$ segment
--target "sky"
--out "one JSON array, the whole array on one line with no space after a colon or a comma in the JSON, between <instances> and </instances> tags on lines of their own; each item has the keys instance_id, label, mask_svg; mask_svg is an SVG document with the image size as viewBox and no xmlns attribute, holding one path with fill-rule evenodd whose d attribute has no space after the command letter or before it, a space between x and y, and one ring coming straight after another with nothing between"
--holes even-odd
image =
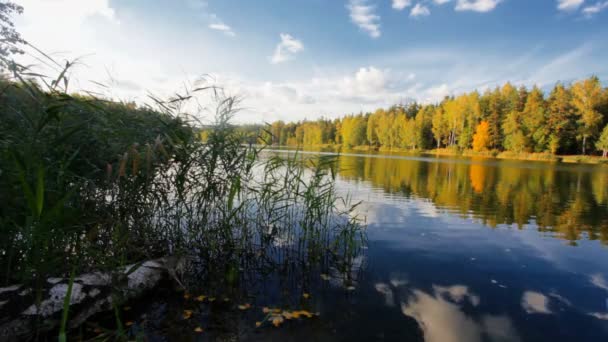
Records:
<instances>
[{"instance_id":1,"label":"sky","mask_svg":"<svg viewBox=\"0 0 608 342\"><path fill-rule=\"evenodd\" d=\"M240 123L253 123L339 117L349 113L365 112L415 100L424 103L437 102L445 96L475 90L483 91L509 81L516 85L537 86L547 90L559 81L568 83L596 74L605 84L608 76L608 0L242 0L13 0L24 7L24 13L14 18L17 29L28 42L59 61L78 60L71 72L71 91L92 91L112 98L141 103L149 102L148 94L164 98L202 84L221 86L227 94L242 97L241 110L234 119ZM35 52L19 57L20 61L51 75L58 72L36 58Z\"/></svg>"}]
</instances>

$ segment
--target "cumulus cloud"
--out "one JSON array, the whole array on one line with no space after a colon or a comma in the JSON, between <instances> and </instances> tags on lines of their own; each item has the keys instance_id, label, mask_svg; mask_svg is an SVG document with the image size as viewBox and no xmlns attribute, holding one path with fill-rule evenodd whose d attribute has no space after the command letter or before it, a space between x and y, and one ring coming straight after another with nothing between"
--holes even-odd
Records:
<instances>
[{"instance_id":1,"label":"cumulus cloud","mask_svg":"<svg viewBox=\"0 0 608 342\"><path fill-rule=\"evenodd\" d=\"M563 11L572 11L577 9L583 4L585 0L557 0L557 6L558 10Z\"/></svg>"},{"instance_id":2,"label":"cumulus cloud","mask_svg":"<svg viewBox=\"0 0 608 342\"><path fill-rule=\"evenodd\" d=\"M552 314L553 312L548 308L549 300L546 296L541 293L536 292L532 291L525 291L522 297L521 305L525 312L529 314Z\"/></svg>"},{"instance_id":3,"label":"cumulus cloud","mask_svg":"<svg viewBox=\"0 0 608 342\"><path fill-rule=\"evenodd\" d=\"M511 320L506 316L483 315L479 316L470 316L464 308L465 300L469 299L473 305L479 304L479 297L473 294L464 286L441 287L433 286L433 292L429 293L415 289L411 295L401 305L401 310L404 315L414 318L418 323L424 335L424 340L428 342L464 341L471 342L480 342L485 340L498 341L521 341Z\"/></svg>"},{"instance_id":4,"label":"cumulus cloud","mask_svg":"<svg viewBox=\"0 0 608 342\"><path fill-rule=\"evenodd\" d=\"M350 15L351 21L355 24L362 30L368 34L373 38L377 38L381 36L380 21L380 16L376 14L376 7L368 4L367 0L350 0L347 6Z\"/></svg>"},{"instance_id":5,"label":"cumulus cloud","mask_svg":"<svg viewBox=\"0 0 608 342\"><path fill-rule=\"evenodd\" d=\"M412 0L393 0L392 3L392 8L396 10L402 10L412 5Z\"/></svg>"},{"instance_id":6,"label":"cumulus cloud","mask_svg":"<svg viewBox=\"0 0 608 342\"><path fill-rule=\"evenodd\" d=\"M428 7L425 6L418 3L412 9L409 16L414 17L426 16L430 15L430 11Z\"/></svg>"},{"instance_id":7,"label":"cumulus cloud","mask_svg":"<svg viewBox=\"0 0 608 342\"><path fill-rule=\"evenodd\" d=\"M303 43L299 40L286 33L281 33L280 36L281 40L277 46L273 55L270 59L272 64L277 64L281 63L286 62L295 58L295 55L304 49Z\"/></svg>"},{"instance_id":8,"label":"cumulus cloud","mask_svg":"<svg viewBox=\"0 0 608 342\"><path fill-rule=\"evenodd\" d=\"M213 23L209 25L209 27L210 29L219 31L223 33L228 36L232 37L236 36L235 32L233 31L231 27L225 24L220 22L221 23Z\"/></svg>"},{"instance_id":9,"label":"cumulus cloud","mask_svg":"<svg viewBox=\"0 0 608 342\"><path fill-rule=\"evenodd\" d=\"M437 5L442 5L451 1L452 0L433 0L433 3Z\"/></svg>"},{"instance_id":10,"label":"cumulus cloud","mask_svg":"<svg viewBox=\"0 0 608 342\"><path fill-rule=\"evenodd\" d=\"M597 2L596 4L589 6L585 7L582 11L585 16L589 17L594 15L608 8L608 1L604 1L602 2Z\"/></svg>"},{"instance_id":11,"label":"cumulus cloud","mask_svg":"<svg viewBox=\"0 0 608 342\"><path fill-rule=\"evenodd\" d=\"M496 7L503 0L458 0L455 10L458 11L469 11L482 12L482 13L491 11L495 9Z\"/></svg>"}]
</instances>

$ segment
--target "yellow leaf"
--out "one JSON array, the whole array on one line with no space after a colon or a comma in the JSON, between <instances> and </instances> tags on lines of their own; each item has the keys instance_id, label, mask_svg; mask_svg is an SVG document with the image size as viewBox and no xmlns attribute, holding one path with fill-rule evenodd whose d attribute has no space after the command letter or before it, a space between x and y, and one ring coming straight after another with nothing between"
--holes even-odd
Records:
<instances>
[{"instance_id":1,"label":"yellow leaf","mask_svg":"<svg viewBox=\"0 0 608 342\"><path fill-rule=\"evenodd\" d=\"M284 321L284 319L280 316L276 316L272 319L272 323L275 327L279 327Z\"/></svg>"},{"instance_id":2,"label":"yellow leaf","mask_svg":"<svg viewBox=\"0 0 608 342\"><path fill-rule=\"evenodd\" d=\"M196 297L196 301L201 302L203 302L206 298L207 297L203 295L199 295L201 296Z\"/></svg>"},{"instance_id":3,"label":"yellow leaf","mask_svg":"<svg viewBox=\"0 0 608 342\"><path fill-rule=\"evenodd\" d=\"M290 320L295 317L293 315L293 314L287 311L284 311L282 314L285 319Z\"/></svg>"},{"instance_id":4,"label":"yellow leaf","mask_svg":"<svg viewBox=\"0 0 608 342\"><path fill-rule=\"evenodd\" d=\"M191 310L184 310L183 314L183 318L186 319L190 319L192 315L193 311Z\"/></svg>"},{"instance_id":5,"label":"yellow leaf","mask_svg":"<svg viewBox=\"0 0 608 342\"><path fill-rule=\"evenodd\" d=\"M185 293L183 297L183 298L187 300L191 298L191 295L189 293Z\"/></svg>"},{"instance_id":6,"label":"yellow leaf","mask_svg":"<svg viewBox=\"0 0 608 342\"><path fill-rule=\"evenodd\" d=\"M133 325L135 323L133 321L129 321L124 324L128 327L129 327Z\"/></svg>"},{"instance_id":7,"label":"yellow leaf","mask_svg":"<svg viewBox=\"0 0 608 342\"><path fill-rule=\"evenodd\" d=\"M330 280L330 276L326 274L322 274L320 275L321 279L322 279L326 281Z\"/></svg>"},{"instance_id":8,"label":"yellow leaf","mask_svg":"<svg viewBox=\"0 0 608 342\"><path fill-rule=\"evenodd\" d=\"M200 327L197 327L193 330L198 333L202 333L204 330L204 329Z\"/></svg>"},{"instance_id":9,"label":"yellow leaf","mask_svg":"<svg viewBox=\"0 0 608 342\"><path fill-rule=\"evenodd\" d=\"M303 293L303 298L305 299L309 299L311 297L309 293Z\"/></svg>"},{"instance_id":10,"label":"yellow leaf","mask_svg":"<svg viewBox=\"0 0 608 342\"><path fill-rule=\"evenodd\" d=\"M127 306L123 308L124 311L128 311L131 310L131 307Z\"/></svg>"},{"instance_id":11,"label":"yellow leaf","mask_svg":"<svg viewBox=\"0 0 608 342\"><path fill-rule=\"evenodd\" d=\"M260 327L262 324L262 322L258 322L260 321L256 322L255 321L255 326L258 327Z\"/></svg>"},{"instance_id":12,"label":"yellow leaf","mask_svg":"<svg viewBox=\"0 0 608 342\"><path fill-rule=\"evenodd\" d=\"M262 311L264 312L262 313L266 313L266 314L270 312L270 309L267 307L263 307Z\"/></svg>"},{"instance_id":13,"label":"yellow leaf","mask_svg":"<svg viewBox=\"0 0 608 342\"><path fill-rule=\"evenodd\" d=\"M312 318L313 316L313 314L305 310L301 310L297 312L300 314L298 315L305 316L308 318Z\"/></svg>"}]
</instances>

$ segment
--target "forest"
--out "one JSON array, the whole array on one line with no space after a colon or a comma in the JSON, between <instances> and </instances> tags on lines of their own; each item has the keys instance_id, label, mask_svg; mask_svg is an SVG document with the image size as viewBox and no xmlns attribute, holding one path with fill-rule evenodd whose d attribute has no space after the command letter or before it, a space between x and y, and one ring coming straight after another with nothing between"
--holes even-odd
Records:
<instances>
[{"instance_id":1,"label":"forest","mask_svg":"<svg viewBox=\"0 0 608 342\"><path fill-rule=\"evenodd\" d=\"M544 153L567 155L601 154L608 157L608 88L603 88L599 78L594 76L571 84L557 83L547 96L537 85L530 89L523 86L517 87L510 83L482 93L475 91L457 96L446 97L438 104L422 104L414 102L385 109L379 109L372 113L351 114L335 120L325 119L287 123L280 121L273 122L265 130L263 141L272 145L297 146L340 145L350 148L367 148L375 150L394 150L398 149L425 150L446 148L461 151L487 152ZM242 129L252 131L251 125Z\"/></svg>"}]
</instances>

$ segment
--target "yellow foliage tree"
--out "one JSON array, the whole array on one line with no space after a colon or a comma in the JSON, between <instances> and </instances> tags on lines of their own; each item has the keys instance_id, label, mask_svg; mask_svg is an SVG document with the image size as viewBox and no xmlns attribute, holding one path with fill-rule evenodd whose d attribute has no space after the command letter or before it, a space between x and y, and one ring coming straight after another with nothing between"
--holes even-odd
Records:
<instances>
[{"instance_id":1,"label":"yellow foliage tree","mask_svg":"<svg viewBox=\"0 0 608 342\"><path fill-rule=\"evenodd\" d=\"M488 148L490 140L489 128L489 124L487 121L483 121L476 127L476 132L473 138L473 147L474 151L484 151Z\"/></svg>"}]
</instances>

